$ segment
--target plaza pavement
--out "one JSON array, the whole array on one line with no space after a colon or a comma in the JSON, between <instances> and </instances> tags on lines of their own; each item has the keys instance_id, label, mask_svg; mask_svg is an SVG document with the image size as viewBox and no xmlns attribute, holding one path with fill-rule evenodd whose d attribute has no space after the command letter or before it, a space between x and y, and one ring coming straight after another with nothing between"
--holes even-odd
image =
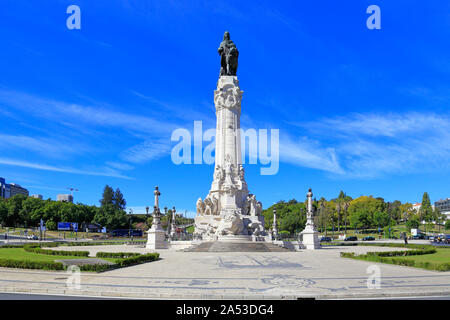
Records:
<instances>
[{"instance_id":1,"label":"plaza pavement","mask_svg":"<svg viewBox=\"0 0 450 320\"><path fill-rule=\"evenodd\" d=\"M328 247L316 251L284 252L178 252L171 250L157 250L160 254L161 260L101 273L82 272L81 277L81 286L79 290L67 288L66 283L69 274L65 272L11 269L0 268L0 292L32 293L64 295L166 299L286 299L309 298L322 299L427 296L450 296L450 272L439 272L399 266L375 263L380 268L381 274L381 289L371 289L367 288L367 268L374 263L343 258L339 257L339 252L351 252L362 253L373 251L402 250L395 248L369 247ZM146 249L135 246L123 245L110 245L112 246L61 247L57 250L78 250L89 251L92 257L97 251L118 252L132 252L149 253Z\"/></svg>"}]
</instances>

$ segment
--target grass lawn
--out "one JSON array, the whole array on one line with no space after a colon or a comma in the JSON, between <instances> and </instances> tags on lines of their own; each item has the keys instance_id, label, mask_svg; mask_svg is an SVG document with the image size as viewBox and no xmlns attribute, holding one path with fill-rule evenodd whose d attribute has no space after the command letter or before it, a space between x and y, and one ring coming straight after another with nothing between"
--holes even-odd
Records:
<instances>
[{"instance_id":1,"label":"grass lawn","mask_svg":"<svg viewBox=\"0 0 450 320\"><path fill-rule=\"evenodd\" d=\"M406 245L406 247L412 249L412 251L405 252L400 251L394 252L388 250L381 252L369 252L366 254L362 254L356 255L355 253L341 252L341 257L374 262L392 264L413 267L425 269L429 270L450 271L450 247L442 248L434 247L430 245ZM395 247L394 243L386 247ZM428 252L431 250L437 251L433 253Z\"/></svg>"},{"instance_id":2,"label":"grass lawn","mask_svg":"<svg viewBox=\"0 0 450 320\"><path fill-rule=\"evenodd\" d=\"M86 257L68 256L62 256L52 255L40 254L26 251L22 248L0 248L0 259L21 260L26 260L44 262L54 262L54 260L67 259L77 259L84 258Z\"/></svg>"},{"instance_id":3,"label":"grass lawn","mask_svg":"<svg viewBox=\"0 0 450 320\"><path fill-rule=\"evenodd\" d=\"M442 249L436 248L437 252L433 254L420 255L412 256L406 256L401 258L401 259L412 260L420 262L424 262L445 263L450 263L450 249ZM392 258L396 260L396 257Z\"/></svg>"}]
</instances>

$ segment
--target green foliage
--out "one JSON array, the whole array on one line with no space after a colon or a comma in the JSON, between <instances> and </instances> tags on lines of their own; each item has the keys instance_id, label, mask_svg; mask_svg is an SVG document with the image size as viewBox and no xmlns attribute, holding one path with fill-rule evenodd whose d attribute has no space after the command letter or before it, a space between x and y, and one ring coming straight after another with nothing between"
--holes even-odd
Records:
<instances>
[{"instance_id":1,"label":"green foliage","mask_svg":"<svg viewBox=\"0 0 450 320\"><path fill-rule=\"evenodd\" d=\"M98 212L95 215L93 221L94 222L106 227L109 231L110 230L121 228L128 228L128 221L127 216L125 211L118 209L112 204L106 204L99 208Z\"/></svg>"},{"instance_id":2,"label":"green foliage","mask_svg":"<svg viewBox=\"0 0 450 320\"><path fill-rule=\"evenodd\" d=\"M4 259L0 259L0 267L11 268L35 269L50 270L64 270L64 267L62 263L58 262L50 262L38 261L20 260Z\"/></svg>"},{"instance_id":3,"label":"green foliage","mask_svg":"<svg viewBox=\"0 0 450 320\"><path fill-rule=\"evenodd\" d=\"M149 262L154 261L159 259L159 253L150 253L143 255L139 255L127 258L120 260L117 261L117 265L121 267L129 266L146 262Z\"/></svg>"},{"instance_id":4,"label":"green foliage","mask_svg":"<svg viewBox=\"0 0 450 320\"><path fill-rule=\"evenodd\" d=\"M433 210L431 204L431 202L429 196L427 192L424 192L421 206L419 211L420 219L428 222L433 220Z\"/></svg>"},{"instance_id":5,"label":"green foliage","mask_svg":"<svg viewBox=\"0 0 450 320\"><path fill-rule=\"evenodd\" d=\"M112 205L114 204L114 191L110 186L106 185L104 188L103 195L102 193L102 198L100 201L101 206Z\"/></svg>"},{"instance_id":6,"label":"green foliage","mask_svg":"<svg viewBox=\"0 0 450 320\"><path fill-rule=\"evenodd\" d=\"M406 222L406 226L411 229L415 229L419 228L420 224L419 218L417 216L413 216Z\"/></svg>"},{"instance_id":7,"label":"green foliage","mask_svg":"<svg viewBox=\"0 0 450 320\"><path fill-rule=\"evenodd\" d=\"M350 221L352 226L359 229L364 229L375 226L374 219L374 214L378 212L382 212L384 209L384 201L380 198L374 198L371 196L362 196L351 201L349 208Z\"/></svg>"},{"instance_id":8,"label":"green foliage","mask_svg":"<svg viewBox=\"0 0 450 320\"><path fill-rule=\"evenodd\" d=\"M265 225L267 229L271 228L273 223L273 209L276 208L277 212L277 217L278 227L279 231L286 231L290 233L300 232L304 229L306 222L306 215L305 204L297 202L294 198L288 202L281 201L262 211L262 213L265 219Z\"/></svg>"},{"instance_id":9,"label":"green foliage","mask_svg":"<svg viewBox=\"0 0 450 320\"><path fill-rule=\"evenodd\" d=\"M97 207L80 204L66 203L49 200L43 200L35 198L27 198L21 195L18 195L5 200L0 200L0 224L7 226L15 226L34 227L38 226L40 219L43 219L48 230L56 230L58 222L65 222L90 223L98 209Z\"/></svg>"},{"instance_id":10,"label":"green foliage","mask_svg":"<svg viewBox=\"0 0 450 320\"><path fill-rule=\"evenodd\" d=\"M447 220L445 223L445 230L450 230L450 220Z\"/></svg>"},{"instance_id":11,"label":"green foliage","mask_svg":"<svg viewBox=\"0 0 450 320\"><path fill-rule=\"evenodd\" d=\"M96 257L101 258L120 258L120 259L132 257L140 255L139 253L127 252L97 252Z\"/></svg>"},{"instance_id":12,"label":"green foliage","mask_svg":"<svg viewBox=\"0 0 450 320\"><path fill-rule=\"evenodd\" d=\"M57 223L51 220L49 221L47 221L46 224L46 228L49 230L57 230Z\"/></svg>"}]
</instances>

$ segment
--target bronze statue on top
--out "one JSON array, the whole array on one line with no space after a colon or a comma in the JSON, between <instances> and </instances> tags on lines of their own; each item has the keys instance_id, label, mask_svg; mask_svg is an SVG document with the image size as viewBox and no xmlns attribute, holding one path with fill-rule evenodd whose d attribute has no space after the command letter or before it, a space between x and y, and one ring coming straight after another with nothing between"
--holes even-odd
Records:
<instances>
[{"instance_id":1,"label":"bronze statue on top","mask_svg":"<svg viewBox=\"0 0 450 320\"><path fill-rule=\"evenodd\" d=\"M220 45L218 52L221 56L221 65L220 76L236 76L237 69L238 65L238 59L239 53L235 45L231 39L230 41L230 35L227 30L224 34L223 40Z\"/></svg>"}]
</instances>

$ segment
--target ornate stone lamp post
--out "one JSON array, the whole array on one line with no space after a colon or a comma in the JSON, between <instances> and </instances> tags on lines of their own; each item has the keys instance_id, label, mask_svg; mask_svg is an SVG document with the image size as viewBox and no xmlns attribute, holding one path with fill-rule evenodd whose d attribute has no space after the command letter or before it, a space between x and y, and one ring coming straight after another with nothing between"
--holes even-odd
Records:
<instances>
[{"instance_id":1,"label":"ornate stone lamp post","mask_svg":"<svg viewBox=\"0 0 450 320\"><path fill-rule=\"evenodd\" d=\"M175 219L176 209L174 206L172 209L172 215L170 229L170 238L173 240L176 234L176 228Z\"/></svg>"},{"instance_id":2,"label":"ornate stone lamp post","mask_svg":"<svg viewBox=\"0 0 450 320\"><path fill-rule=\"evenodd\" d=\"M167 248L168 244L165 238L165 233L161 225L161 216L159 206L159 197L161 194L157 186L156 186L154 191L155 201L152 224L151 228L147 231L148 235L148 238L146 246L147 249L158 249Z\"/></svg>"},{"instance_id":3,"label":"ornate stone lamp post","mask_svg":"<svg viewBox=\"0 0 450 320\"><path fill-rule=\"evenodd\" d=\"M277 221L277 211L275 207L273 210L273 224L272 228L273 236L274 240L277 240L278 236Z\"/></svg>"},{"instance_id":4,"label":"ornate stone lamp post","mask_svg":"<svg viewBox=\"0 0 450 320\"><path fill-rule=\"evenodd\" d=\"M307 196L307 220L305 228L300 234L300 238L302 239L302 243L299 244L300 249L305 249L312 250L317 249L321 246L319 244L318 233L315 229L313 217L312 196L313 196L312 189L309 189Z\"/></svg>"}]
</instances>

